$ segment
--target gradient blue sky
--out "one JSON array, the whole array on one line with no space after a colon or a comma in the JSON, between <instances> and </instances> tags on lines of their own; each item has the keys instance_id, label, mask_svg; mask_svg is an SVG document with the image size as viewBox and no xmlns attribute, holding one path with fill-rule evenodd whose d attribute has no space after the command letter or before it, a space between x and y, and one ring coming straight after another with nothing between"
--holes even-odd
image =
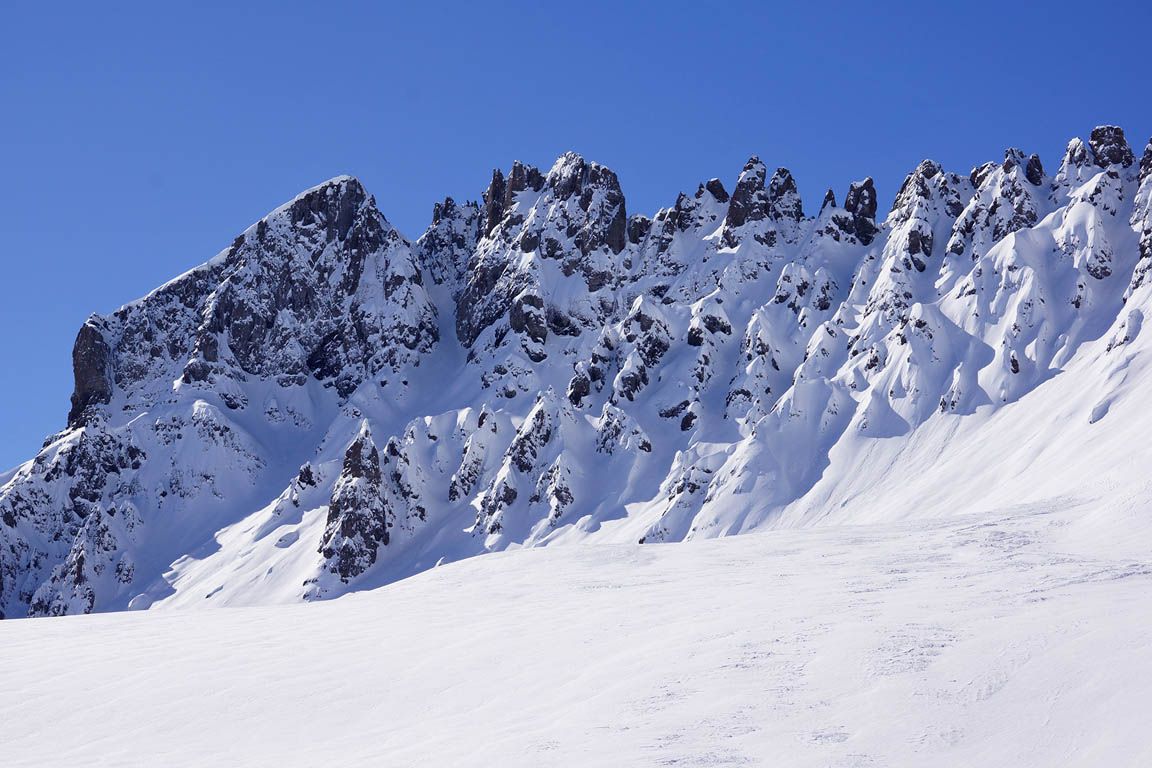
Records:
<instances>
[{"instance_id":1,"label":"gradient blue sky","mask_svg":"<svg viewBox=\"0 0 1152 768\"><path fill-rule=\"evenodd\" d=\"M435 3L244 3L242 9L211 3L8 3L0 19L0 256L0 471L34 455L43 437L63 427L72 385L69 353L76 332L89 312L108 312L217 253L253 221L306 187L343 172L359 176L392 222L411 239L420 235L438 198L478 199L492 171L517 159L547 168L559 153L573 149L618 171L631 212L651 213L713 175L731 186L749 154L792 169L810 213L832 185L840 200L849 181L871 174L886 205L905 174L926 156L962 173L1013 145L1039 154L1053 171L1068 139L1104 122L1123 125L1138 153L1152 132L1152 74L1148 52L1152 3L649 3Z\"/></svg>"}]
</instances>

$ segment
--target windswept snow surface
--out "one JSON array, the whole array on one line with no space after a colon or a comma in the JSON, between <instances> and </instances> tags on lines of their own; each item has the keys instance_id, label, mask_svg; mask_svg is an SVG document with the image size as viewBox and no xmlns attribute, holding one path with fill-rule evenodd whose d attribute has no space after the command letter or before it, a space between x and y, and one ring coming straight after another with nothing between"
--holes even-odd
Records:
<instances>
[{"instance_id":1,"label":"windswept snow surface","mask_svg":"<svg viewBox=\"0 0 1152 768\"><path fill-rule=\"evenodd\" d=\"M103 614L0 622L0 761L5 765L153 765L624 766L674 765L873 766L1132 766L1152 764L1152 636L1148 516L1142 507L1066 499L937 520L810 528L673 544L543 548L496 553L444 566L389 586L320 603L187 611Z\"/></svg>"}]
</instances>

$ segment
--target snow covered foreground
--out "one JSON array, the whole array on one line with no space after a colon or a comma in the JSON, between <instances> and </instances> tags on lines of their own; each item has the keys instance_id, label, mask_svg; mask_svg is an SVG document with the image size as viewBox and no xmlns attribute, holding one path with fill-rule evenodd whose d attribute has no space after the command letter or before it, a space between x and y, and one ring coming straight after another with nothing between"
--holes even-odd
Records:
<instances>
[{"instance_id":1,"label":"snow covered foreground","mask_svg":"<svg viewBox=\"0 0 1152 768\"><path fill-rule=\"evenodd\" d=\"M388 586L327 602L208 610L107 614L0 622L0 762L4 765L431 765L1152 766L1152 569L1144 505L1067 499L938 520L803 529L664 545L553 547L496 553L448 565Z\"/></svg>"}]
</instances>

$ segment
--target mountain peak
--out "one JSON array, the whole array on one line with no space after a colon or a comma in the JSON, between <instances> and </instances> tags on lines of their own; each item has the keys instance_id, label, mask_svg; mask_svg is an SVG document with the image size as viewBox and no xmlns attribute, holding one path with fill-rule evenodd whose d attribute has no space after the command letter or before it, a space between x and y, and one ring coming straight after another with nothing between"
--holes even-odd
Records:
<instances>
[{"instance_id":1,"label":"mountain peak","mask_svg":"<svg viewBox=\"0 0 1152 768\"><path fill-rule=\"evenodd\" d=\"M863 180L851 183L845 198L844 209L849 212L868 219L874 219L877 211L877 198L873 178L869 176Z\"/></svg>"},{"instance_id":2,"label":"mountain peak","mask_svg":"<svg viewBox=\"0 0 1152 768\"><path fill-rule=\"evenodd\" d=\"M830 207L835 209L836 205L836 200L834 190L830 187L826 193L821 206L821 212Z\"/></svg>"},{"instance_id":3,"label":"mountain peak","mask_svg":"<svg viewBox=\"0 0 1152 768\"><path fill-rule=\"evenodd\" d=\"M800 221L803 217L802 202L794 179L788 168L780 167L774 173L767 186L768 199L770 208L770 214L774 218L789 218L795 221Z\"/></svg>"},{"instance_id":4,"label":"mountain peak","mask_svg":"<svg viewBox=\"0 0 1152 768\"><path fill-rule=\"evenodd\" d=\"M697 199L701 198L705 191L709 193L720 203L724 203L728 202L730 197L719 178L713 178L700 184L695 196Z\"/></svg>"},{"instance_id":5,"label":"mountain peak","mask_svg":"<svg viewBox=\"0 0 1152 768\"><path fill-rule=\"evenodd\" d=\"M524 164L517 160L513 162L508 178L504 204L506 209L512 205L514 197L518 193L530 189L539 192L544 183L544 178L536 167Z\"/></svg>"},{"instance_id":6,"label":"mountain peak","mask_svg":"<svg viewBox=\"0 0 1152 768\"><path fill-rule=\"evenodd\" d=\"M587 161L582 155L570 151L560 156L548 173L545 181L559 200L566 200L576 195L584 196L594 188L601 188L619 195L623 199L621 190L617 176L612 170L595 161Z\"/></svg>"},{"instance_id":7,"label":"mountain peak","mask_svg":"<svg viewBox=\"0 0 1152 768\"><path fill-rule=\"evenodd\" d=\"M1132 165L1134 161L1134 155L1124 135L1122 128L1110 125L1095 127L1091 132L1089 143L1092 149L1097 165L1101 167L1116 164L1126 168Z\"/></svg>"},{"instance_id":8,"label":"mountain peak","mask_svg":"<svg viewBox=\"0 0 1152 768\"><path fill-rule=\"evenodd\" d=\"M287 210L292 227L318 226L326 229L339 240L344 240L347 236L357 212L362 205L372 202L359 180L350 175L340 175L309 189L299 195L292 201L264 220L265 222L280 211Z\"/></svg>"},{"instance_id":9,"label":"mountain peak","mask_svg":"<svg viewBox=\"0 0 1152 768\"><path fill-rule=\"evenodd\" d=\"M358 178L353 175L347 174L339 174L328 179L303 191L296 197L304 197L326 188L332 187L353 190L358 190L362 195L365 191L363 186Z\"/></svg>"}]
</instances>

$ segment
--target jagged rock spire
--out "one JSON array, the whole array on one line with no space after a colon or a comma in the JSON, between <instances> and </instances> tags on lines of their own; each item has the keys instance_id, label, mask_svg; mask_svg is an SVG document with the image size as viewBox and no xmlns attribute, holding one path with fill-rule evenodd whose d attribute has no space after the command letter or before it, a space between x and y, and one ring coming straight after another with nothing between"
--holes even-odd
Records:
<instances>
[{"instance_id":1,"label":"jagged rock spire","mask_svg":"<svg viewBox=\"0 0 1152 768\"><path fill-rule=\"evenodd\" d=\"M1028 160L1025 172L1026 177L1029 182L1035 186L1040 186L1043 180L1045 174L1042 164L1038 155L1032 154Z\"/></svg>"},{"instance_id":2,"label":"jagged rock spire","mask_svg":"<svg viewBox=\"0 0 1152 768\"><path fill-rule=\"evenodd\" d=\"M432 223L415 244L413 254L422 271L437 285L446 284L450 285L454 293L459 291L467 277L467 265L481 236L484 216L476 202L469 201L460 206L451 196L434 205Z\"/></svg>"},{"instance_id":3,"label":"jagged rock spire","mask_svg":"<svg viewBox=\"0 0 1152 768\"><path fill-rule=\"evenodd\" d=\"M606 245L615 254L620 254L626 243L627 216L624 196L615 173L599 163L589 162L577 153L569 152L559 158L545 179L557 199L563 201L576 199L586 218L575 234L575 240L582 253L587 254Z\"/></svg>"},{"instance_id":4,"label":"jagged rock spire","mask_svg":"<svg viewBox=\"0 0 1152 768\"><path fill-rule=\"evenodd\" d=\"M832 188L828 188L820 209L821 213L827 208L829 207L836 208L836 200L834 192Z\"/></svg>"},{"instance_id":5,"label":"jagged rock spire","mask_svg":"<svg viewBox=\"0 0 1152 768\"><path fill-rule=\"evenodd\" d=\"M869 176L862 181L851 183L845 197L844 210L853 215L853 232L861 244L866 245L870 244L878 231L875 222L877 207L877 199L873 178Z\"/></svg>"},{"instance_id":6,"label":"jagged rock spire","mask_svg":"<svg viewBox=\"0 0 1152 768\"><path fill-rule=\"evenodd\" d=\"M535 166L527 166L517 160L513 164L508 177L502 209L507 210L513 203L515 195L530 188L535 191L540 191L544 183L544 178Z\"/></svg>"},{"instance_id":7,"label":"jagged rock spire","mask_svg":"<svg viewBox=\"0 0 1152 768\"><path fill-rule=\"evenodd\" d=\"M877 200L873 178L869 176L862 181L850 183L848 192L845 197L844 210L867 219L875 219L877 208Z\"/></svg>"},{"instance_id":8,"label":"jagged rock spire","mask_svg":"<svg viewBox=\"0 0 1152 768\"><path fill-rule=\"evenodd\" d=\"M803 219L803 211L802 202L794 179L788 168L779 167L768 184L767 192L768 214L771 218L779 219L788 218L798 222Z\"/></svg>"},{"instance_id":9,"label":"jagged rock spire","mask_svg":"<svg viewBox=\"0 0 1152 768\"><path fill-rule=\"evenodd\" d=\"M1126 168L1132 165L1135 159L1134 155L1120 127L1108 125L1095 127L1090 135L1089 144L1092 150L1096 164L1101 167L1116 164Z\"/></svg>"},{"instance_id":10,"label":"jagged rock spire","mask_svg":"<svg viewBox=\"0 0 1152 768\"><path fill-rule=\"evenodd\" d=\"M729 205L726 221L729 227L740 227L753 215L757 193L763 190L767 176L766 166L754 155L746 162L729 201Z\"/></svg>"},{"instance_id":11,"label":"jagged rock spire","mask_svg":"<svg viewBox=\"0 0 1152 768\"><path fill-rule=\"evenodd\" d=\"M380 454L374 442L367 421L362 421L359 431L345 452L342 469L333 489L323 537L318 550L328 563L328 569L346 582L361 574L376 562L378 547L388 545L391 523L389 511L385 506L382 492Z\"/></svg>"},{"instance_id":12,"label":"jagged rock spire","mask_svg":"<svg viewBox=\"0 0 1152 768\"><path fill-rule=\"evenodd\" d=\"M99 328L103 321L97 316L92 316L83 325L76 338L72 354L75 385L71 400L72 406L68 416L68 427L81 426L85 420L85 414L91 406L109 403L112 394L111 351Z\"/></svg>"},{"instance_id":13,"label":"jagged rock spire","mask_svg":"<svg viewBox=\"0 0 1152 768\"><path fill-rule=\"evenodd\" d=\"M712 195L718 202L723 203L729 202L730 197L719 178L713 178L701 184L695 197L699 198L705 190Z\"/></svg>"},{"instance_id":14,"label":"jagged rock spire","mask_svg":"<svg viewBox=\"0 0 1152 768\"><path fill-rule=\"evenodd\" d=\"M489 236L502 218L507 194L507 188L503 174L500 169L494 169L489 186L483 194L483 198L485 205L484 234Z\"/></svg>"},{"instance_id":15,"label":"jagged rock spire","mask_svg":"<svg viewBox=\"0 0 1152 768\"><path fill-rule=\"evenodd\" d=\"M1088 181L1098 173L1101 168L1107 169L1114 166L1124 169L1130 168L1135 162L1135 157L1125 138L1123 130L1115 126L1098 126L1091 132L1088 144L1078 138L1070 140L1060 168L1053 182L1053 188L1057 196L1068 193L1075 185Z\"/></svg>"},{"instance_id":16,"label":"jagged rock spire","mask_svg":"<svg viewBox=\"0 0 1152 768\"><path fill-rule=\"evenodd\" d=\"M760 226L752 235L757 241L767 245L776 244L779 232L785 241L793 241L797 235L797 224L803 220L802 202L792 175L786 168L780 167L767 182L767 169L757 156L753 156L746 163L731 197L725 220L724 243L733 248L744 238L742 227L766 220L768 225Z\"/></svg>"},{"instance_id":17,"label":"jagged rock spire","mask_svg":"<svg viewBox=\"0 0 1152 768\"><path fill-rule=\"evenodd\" d=\"M929 196L929 181L943 171L938 163L926 158L905 179L897 194L892 207L893 212L917 199Z\"/></svg>"}]
</instances>

